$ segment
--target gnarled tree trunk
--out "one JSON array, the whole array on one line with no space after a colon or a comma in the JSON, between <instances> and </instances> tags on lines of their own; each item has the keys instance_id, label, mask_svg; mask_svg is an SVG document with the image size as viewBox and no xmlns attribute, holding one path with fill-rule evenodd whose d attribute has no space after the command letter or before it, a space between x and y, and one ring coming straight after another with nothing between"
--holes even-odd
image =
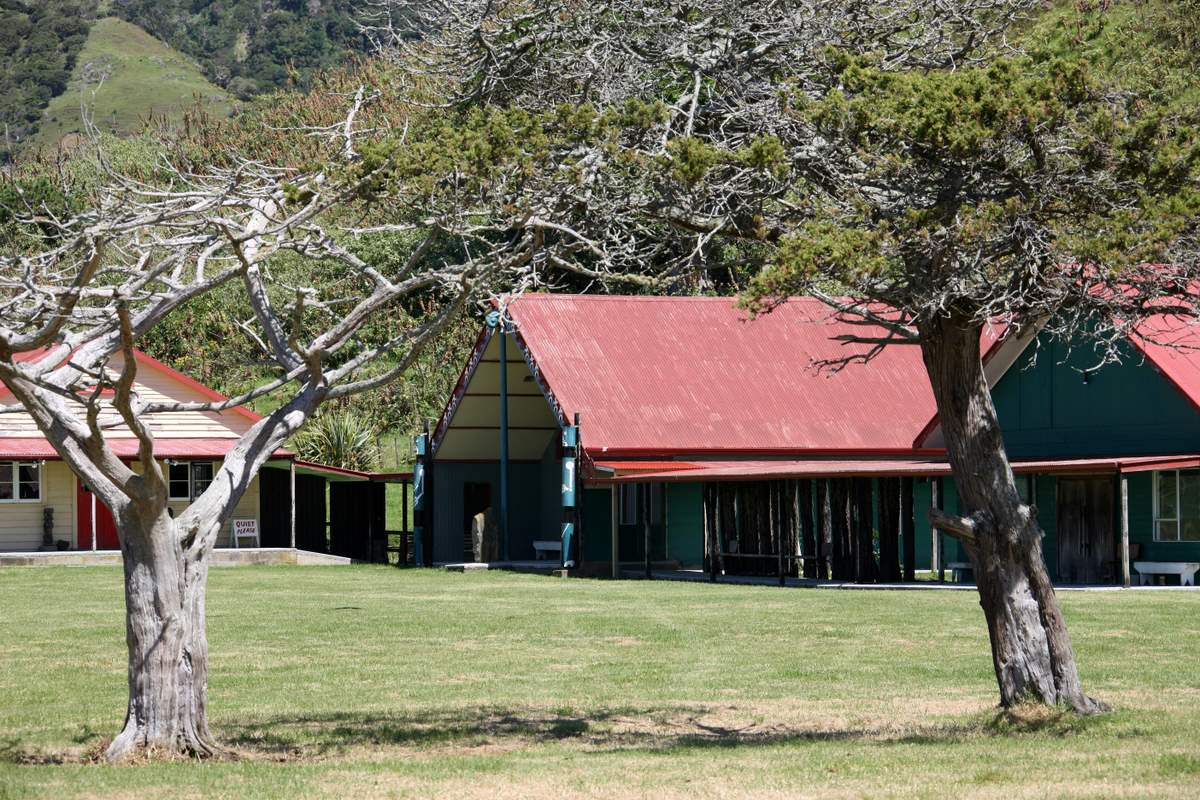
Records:
<instances>
[{"instance_id":1,"label":"gnarled tree trunk","mask_svg":"<svg viewBox=\"0 0 1200 800\"><path fill-rule=\"evenodd\" d=\"M205 608L209 547L192 538L181 541L175 521L167 513L165 505L153 509L131 501L118 516L124 565L128 656L128 707L123 729L106 751L108 760L118 760L146 750L206 757L220 753L210 734L206 717L208 660Z\"/></svg>"},{"instance_id":2,"label":"gnarled tree trunk","mask_svg":"<svg viewBox=\"0 0 1200 800\"><path fill-rule=\"evenodd\" d=\"M1106 707L1083 692L1068 631L1042 556L1042 532L1034 510L1020 501L981 360L981 325L945 316L921 327L922 352L936 401L957 491L965 516L957 517L930 510L936 526L962 540L972 564L990 636L995 671L1004 708L1026 701L1066 705L1083 715L1101 711Z\"/></svg>"}]
</instances>

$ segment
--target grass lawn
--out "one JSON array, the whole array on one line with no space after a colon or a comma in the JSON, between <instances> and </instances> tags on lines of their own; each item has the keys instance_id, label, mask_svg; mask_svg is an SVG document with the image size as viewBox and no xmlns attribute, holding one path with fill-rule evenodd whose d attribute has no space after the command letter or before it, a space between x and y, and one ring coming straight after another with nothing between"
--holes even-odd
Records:
<instances>
[{"instance_id":1,"label":"grass lawn","mask_svg":"<svg viewBox=\"0 0 1200 800\"><path fill-rule=\"evenodd\" d=\"M217 737L244 753L240 762L105 766L81 762L116 732L123 715L125 660L120 572L104 568L7 568L0 571L0 798L385 797L880 797L1194 797L1200 794L1200 593L1066 593L1063 598L1087 686L1117 710L1085 722L1042 715L1013 720L995 714L996 692L981 614L973 593L804 590L632 581L566 580L506 574L464 574L358 566L342 568L242 568L213 570L210 591L211 718Z\"/></svg>"}]
</instances>

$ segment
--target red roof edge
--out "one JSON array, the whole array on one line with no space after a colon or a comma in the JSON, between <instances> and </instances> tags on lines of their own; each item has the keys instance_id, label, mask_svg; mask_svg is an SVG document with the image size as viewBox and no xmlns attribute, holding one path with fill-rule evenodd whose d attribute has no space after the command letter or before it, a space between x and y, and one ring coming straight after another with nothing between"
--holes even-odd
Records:
<instances>
[{"instance_id":1,"label":"red roof edge","mask_svg":"<svg viewBox=\"0 0 1200 800\"><path fill-rule=\"evenodd\" d=\"M335 475L360 479L365 481L371 480L375 473L366 472L323 464L322 463L303 460L295 457L293 460L296 467Z\"/></svg>"},{"instance_id":2,"label":"red roof edge","mask_svg":"<svg viewBox=\"0 0 1200 800\"><path fill-rule=\"evenodd\" d=\"M1190 456L1166 456L1159 458L1143 458L1123 459L1120 464L1120 472L1125 473L1130 473L1168 469L1187 469L1200 467L1200 456L1192 455Z\"/></svg>"}]
</instances>

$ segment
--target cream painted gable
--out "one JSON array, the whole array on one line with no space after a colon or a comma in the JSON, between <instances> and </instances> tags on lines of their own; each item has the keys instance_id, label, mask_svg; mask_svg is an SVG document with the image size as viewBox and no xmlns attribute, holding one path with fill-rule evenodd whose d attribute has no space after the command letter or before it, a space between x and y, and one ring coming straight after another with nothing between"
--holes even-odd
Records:
<instances>
[{"instance_id":1,"label":"cream painted gable","mask_svg":"<svg viewBox=\"0 0 1200 800\"><path fill-rule=\"evenodd\" d=\"M232 409L219 413L191 411L147 415L153 434L159 439L218 438L237 439L254 424L252 417ZM139 363L134 389L144 402L211 402L211 396L161 367L148 361ZM0 414L0 437L29 438L42 436L32 418L26 413ZM132 433L120 420L115 410L108 408L102 415L102 424L113 424L107 434L113 438L132 438ZM109 371L114 374L119 373L123 363L119 356L114 358ZM13 402L10 394L0 393L0 402ZM84 416L81 406L77 413L81 420Z\"/></svg>"}]
</instances>

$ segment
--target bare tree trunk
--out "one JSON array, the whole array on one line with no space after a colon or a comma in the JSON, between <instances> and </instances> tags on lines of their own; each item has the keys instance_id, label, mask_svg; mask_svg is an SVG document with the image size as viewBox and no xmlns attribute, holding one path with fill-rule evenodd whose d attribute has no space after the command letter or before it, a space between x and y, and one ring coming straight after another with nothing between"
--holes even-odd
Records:
<instances>
[{"instance_id":1,"label":"bare tree trunk","mask_svg":"<svg viewBox=\"0 0 1200 800\"><path fill-rule=\"evenodd\" d=\"M123 729L106 751L108 760L119 760L145 750L205 757L222 753L210 736L206 717L208 655L205 612L208 565L205 547L184 545L177 534L176 524L163 507L152 511L130 502L119 517L125 577L128 665L128 707Z\"/></svg>"},{"instance_id":2,"label":"bare tree trunk","mask_svg":"<svg viewBox=\"0 0 1200 800\"><path fill-rule=\"evenodd\" d=\"M1066 705L1083 715L1101 711L1106 707L1083 692L1070 639L1042 556L1042 532L1034 510L1020 501L980 356L981 326L943 317L922 326L922 351L936 401L964 518L931 510L936 526L963 541L973 566L990 637L994 666L1004 708L1026 701Z\"/></svg>"}]
</instances>

